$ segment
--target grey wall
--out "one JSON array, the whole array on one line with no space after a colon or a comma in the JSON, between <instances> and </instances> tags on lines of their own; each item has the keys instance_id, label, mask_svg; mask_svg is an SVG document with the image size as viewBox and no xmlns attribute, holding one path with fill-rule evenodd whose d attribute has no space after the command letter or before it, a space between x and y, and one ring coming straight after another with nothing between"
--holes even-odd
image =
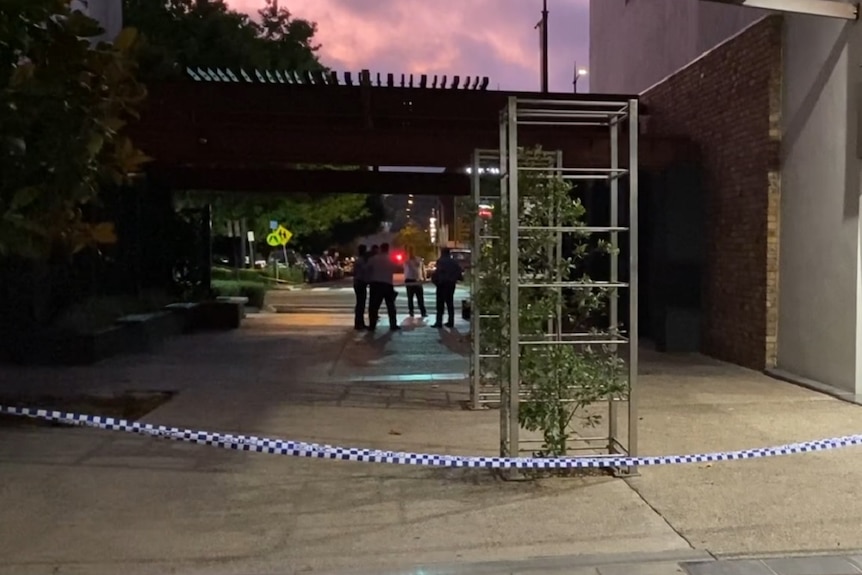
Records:
<instances>
[{"instance_id":1,"label":"grey wall","mask_svg":"<svg viewBox=\"0 0 862 575\"><path fill-rule=\"evenodd\" d=\"M73 0L72 5L73 9L78 9L86 13L92 18L99 21L102 26L106 31L98 40L113 41L122 29L123 23L122 0Z\"/></svg>"},{"instance_id":2,"label":"grey wall","mask_svg":"<svg viewBox=\"0 0 862 575\"><path fill-rule=\"evenodd\" d=\"M853 24L835 20L793 15L785 18L781 208L778 351L778 369L858 394L858 354L859 224L859 162L856 158L856 83L853 78L859 68L860 30Z\"/></svg>"},{"instance_id":3,"label":"grey wall","mask_svg":"<svg viewBox=\"0 0 862 575\"><path fill-rule=\"evenodd\" d=\"M590 84L592 92L637 94L676 71L765 14L761 11L695 0L590 0Z\"/></svg>"}]
</instances>

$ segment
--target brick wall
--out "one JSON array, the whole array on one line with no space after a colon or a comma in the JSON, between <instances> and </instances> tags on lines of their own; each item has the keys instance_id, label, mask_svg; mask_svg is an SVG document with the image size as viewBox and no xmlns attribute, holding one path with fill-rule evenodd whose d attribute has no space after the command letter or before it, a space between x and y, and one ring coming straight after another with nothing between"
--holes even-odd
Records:
<instances>
[{"instance_id":1,"label":"brick wall","mask_svg":"<svg viewBox=\"0 0 862 575\"><path fill-rule=\"evenodd\" d=\"M758 22L643 94L641 98L649 113L648 128L650 133L690 137L702 150L707 201L706 227L707 245L705 272L703 280L704 299L703 352L719 359L756 369L774 366L776 352L778 285L778 212L780 192L779 164L782 22L781 16L771 16Z\"/></svg>"}]
</instances>

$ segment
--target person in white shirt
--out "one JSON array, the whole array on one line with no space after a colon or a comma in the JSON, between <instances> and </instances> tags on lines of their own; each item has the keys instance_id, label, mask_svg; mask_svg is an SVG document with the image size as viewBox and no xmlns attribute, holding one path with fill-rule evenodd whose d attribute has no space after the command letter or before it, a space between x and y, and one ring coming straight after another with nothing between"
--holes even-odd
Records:
<instances>
[{"instance_id":1,"label":"person in white shirt","mask_svg":"<svg viewBox=\"0 0 862 575\"><path fill-rule=\"evenodd\" d=\"M416 300L421 317L427 317L427 313L424 300L424 288L422 283L425 279L423 265L419 258L414 255L411 251L407 260L404 266L404 277L407 294L408 304L408 309L410 317L414 317L414 299Z\"/></svg>"},{"instance_id":2,"label":"person in white shirt","mask_svg":"<svg viewBox=\"0 0 862 575\"><path fill-rule=\"evenodd\" d=\"M379 253L368 259L369 301L369 320L368 329L374 331L379 318L380 305L385 301L391 331L399 330L395 305L396 292L394 288L394 277L396 266L391 257L388 243L380 244Z\"/></svg>"}]
</instances>

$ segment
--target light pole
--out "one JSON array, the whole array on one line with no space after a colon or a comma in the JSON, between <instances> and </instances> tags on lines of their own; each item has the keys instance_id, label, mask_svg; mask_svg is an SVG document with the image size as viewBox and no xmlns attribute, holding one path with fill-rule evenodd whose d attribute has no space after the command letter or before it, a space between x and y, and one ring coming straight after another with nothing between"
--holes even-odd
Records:
<instances>
[{"instance_id":1,"label":"light pole","mask_svg":"<svg viewBox=\"0 0 862 575\"><path fill-rule=\"evenodd\" d=\"M580 77L588 75L588 70L582 67L578 68L577 62L574 63L573 80L573 94L578 92L577 84Z\"/></svg>"}]
</instances>

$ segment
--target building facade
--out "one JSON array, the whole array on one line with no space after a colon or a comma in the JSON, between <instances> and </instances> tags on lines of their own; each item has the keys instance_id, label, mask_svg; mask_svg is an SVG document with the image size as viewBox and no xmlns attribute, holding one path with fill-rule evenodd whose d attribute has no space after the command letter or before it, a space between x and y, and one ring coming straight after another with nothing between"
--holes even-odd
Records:
<instances>
[{"instance_id":1,"label":"building facade","mask_svg":"<svg viewBox=\"0 0 862 575\"><path fill-rule=\"evenodd\" d=\"M749 9L688 0L593 0L591 22L591 76L596 91L638 93L651 113L645 129L691 137L701 148L706 212L704 226L707 244L704 278L703 352L718 358L854 396L862 396L862 231L859 218L860 186L859 100L862 95L862 27L856 22L795 14L765 15Z\"/></svg>"},{"instance_id":2,"label":"building facade","mask_svg":"<svg viewBox=\"0 0 862 575\"><path fill-rule=\"evenodd\" d=\"M609 93L636 94L655 84L763 16L765 12L696 0L590 0L590 83L592 92Z\"/></svg>"},{"instance_id":3,"label":"building facade","mask_svg":"<svg viewBox=\"0 0 862 575\"><path fill-rule=\"evenodd\" d=\"M105 30L105 33L96 40L112 41L119 33L122 29L123 21L122 0L72 0L72 8L80 10L92 18L98 21Z\"/></svg>"}]
</instances>

